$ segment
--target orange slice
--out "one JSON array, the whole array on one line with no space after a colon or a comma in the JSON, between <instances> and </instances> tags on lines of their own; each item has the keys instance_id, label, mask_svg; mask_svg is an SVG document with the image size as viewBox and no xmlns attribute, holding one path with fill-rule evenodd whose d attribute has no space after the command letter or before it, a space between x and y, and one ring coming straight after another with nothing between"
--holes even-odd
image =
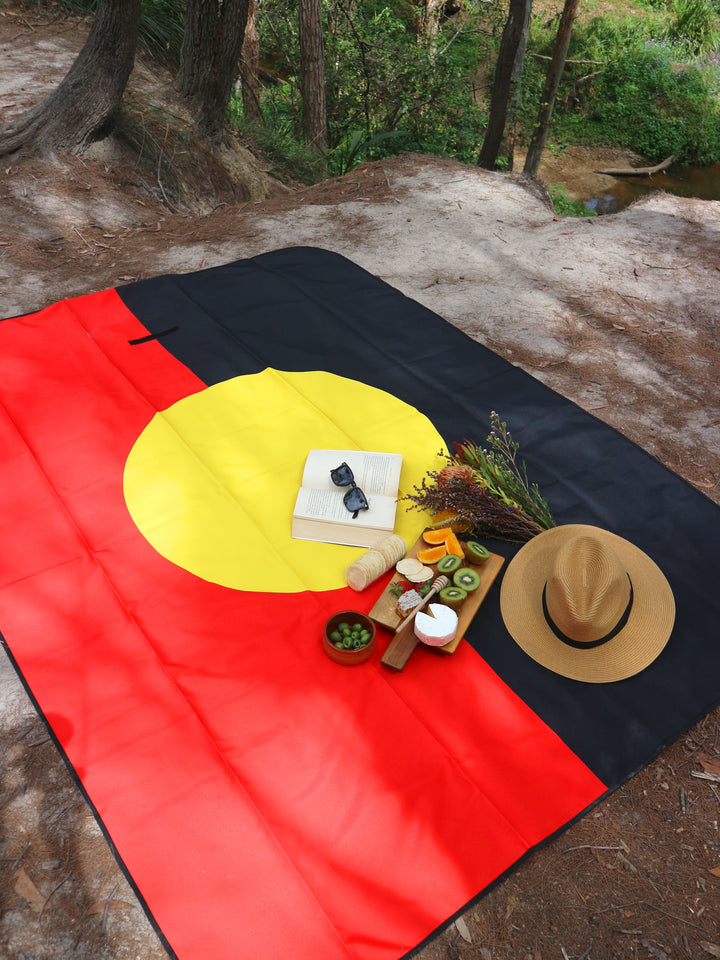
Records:
<instances>
[{"instance_id":1,"label":"orange slice","mask_svg":"<svg viewBox=\"0 0 720 960\"><path fill-rule=\"evenodd\" d=\"M438 529L426 530L423 534L423 539L428 543L436 545L445 543L447 539L454 531L448 526Z\"/></svg>"},{"instance_id":2,"label":"orange slice","mask_svg":"<svg viewBox=\"0 0 720 960\"><path fill-rule=\"evenodd\" d=\"M447 551L444 543L441 545L417 551L417 559L424 564L433 564L446 555Z\"/></svg>"},{"instance_id":3,"label":"orange slice","mask_svg":"<svg viewBox=\"0 0 720 960\"><path fill-rule=\"evenodd\" d=\"M463 521L458 520L457 513L452 510L446 509L433 515L431 526L435 530L441 527L450 527L455 533L467 531L471 526Z\"/></svg>"},{"instance_id":4,"label":"orange slice","mask_svg":"<svg viewBox=\"0 0 720 960\"><path fill-rule=\"evenodd\" d=\"M445 546L448 554L453 554L464 559L464 551L462 546L455 533L451 529L445 541Z\"/></svg>"}]
</instances>

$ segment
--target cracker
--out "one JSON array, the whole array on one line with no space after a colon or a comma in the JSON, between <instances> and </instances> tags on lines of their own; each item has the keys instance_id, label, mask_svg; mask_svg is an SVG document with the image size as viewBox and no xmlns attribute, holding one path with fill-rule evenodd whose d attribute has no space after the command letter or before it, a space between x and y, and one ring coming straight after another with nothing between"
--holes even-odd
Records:
<instances>
[{"instance_id":1,"label":"cracker","mask_svg":"<svg viewBox=\"0 0 720 960\"><path fill-rule=\"evenodd\" d=\"M407 580L413 583L422 583L431 579L434 576L432 568L423 566L421 571L420 571L415 574L405 574Z\"/></svg>"}]
</instances>

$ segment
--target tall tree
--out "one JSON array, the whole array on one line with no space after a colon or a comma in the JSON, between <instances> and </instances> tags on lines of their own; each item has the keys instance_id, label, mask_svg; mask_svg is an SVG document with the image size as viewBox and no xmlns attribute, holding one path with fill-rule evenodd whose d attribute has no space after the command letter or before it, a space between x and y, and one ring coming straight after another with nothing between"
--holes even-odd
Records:
<instances>
[{"instance_id":1,"label":"tall tree","mask_svg":"<svg viewBox=\"0 0 720 960\"><path fill-rule=\"evenodd\" d=\"M256 27L256 0L249 0L247 24L241 51L241 64L240 71L243 112L246 119L257 122L261 121L259 71L259 39Z\"/></svg>"},{"instance_id":2,"label":"tall tree","mask_svg":"<svg viewBox=\"0 0 720 960\"><path fill-rule=\"evenodd\" d=\"M225 112L237 73L248 16L249 0L186 0L185 28L178 73L173 84L173 93L184 101L195 117L199 133L211 141L219 142L222 137Z\"/></svg>"},{"instance_id":3,"label":"tall tree","mask_svg":"<svg viewBox=\"0 0 720 960\"><path fill-rule=\"evenodd\" d=\"M327 147L327 121L322 20L322 7L321 0L298 0L299 33L301 68L301 91L303 114L303 134L305 142L314 146L321 151Z\"/></svg>"},{"instance_id":4,"label":"tall tree","mask_svg":"<svg viewBox=\"0 0 720 960\"><path fill-rule=\"evenodd\" d=\"M536 176L542 154L547 138L555 100L567 57L573 25L577 15L580 0L565 0L557 35L554 52L549 66L543 91L535 131L528 149L524 166L524 173L532 177Z\"/></svg>"},{"instance_id":5,"label":"tall tree","mask_svg":"<svg viewBox=\"0 0 720 960\"><path fill-rule=\"evenodd\" d=\"M435 44L440 20L447 0L415 0L416 15L416 30L419 42L432 46Z\"/></svg>"},{"instance_id":6,"label":"tall tree","mask_svg":"<svg viewBox=\"0 0 720 960\"><path fill-rule=\"evenodd\" d=\"M491 98L489 120L478 161L478 165L486 169L492 170L496 169L498 157L501 147L509 110L515 98L522 75L528 34L532 0L510 0L508 16L503 30L494 77Z\"/></svg>"},{"instance_id":7,"label":"tall tree","mask_svg":"<svg viewBox=\"0 0 720 960\"><path fill-rule=\"evenodd\" d=\"M0 129L0 157L21 150L48 158L81 151L91 143L108 135L115 123L123 93L134 64L141 8L139 0L98 0L97 11L85 45L62 82L48 96Z\"/></svg>"}]
</instances>

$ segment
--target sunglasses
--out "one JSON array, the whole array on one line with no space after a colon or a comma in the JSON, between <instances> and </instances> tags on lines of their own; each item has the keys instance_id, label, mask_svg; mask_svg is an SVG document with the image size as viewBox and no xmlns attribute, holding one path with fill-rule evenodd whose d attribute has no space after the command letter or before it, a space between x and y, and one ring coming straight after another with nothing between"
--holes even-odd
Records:
<instances>
[{"instance_id":1,"label":"sunglasses","mask_svg":"<svg viewBox=\"0 0 720 960\"><path fill-rule=\"evenodd\" d=\"M350 489L344 494L343 503L347 510L353 513L353 519L357 518L359 511L369 509L369 505L365 495L361 489L355 484L353 472L347 463L343 462L339 467L330 471L331 480L337 486L341 487L350 486Z\"/></svg>"}]
</instances>

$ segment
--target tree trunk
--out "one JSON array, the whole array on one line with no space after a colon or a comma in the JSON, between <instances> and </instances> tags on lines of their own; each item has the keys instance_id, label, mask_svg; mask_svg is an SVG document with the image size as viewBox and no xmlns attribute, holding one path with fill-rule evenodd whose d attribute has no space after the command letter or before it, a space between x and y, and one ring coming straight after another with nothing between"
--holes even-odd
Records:
<instances>
[{"instance_id":1,"label":"tree trunk","mask_svg":"<svg viewBox=\"0 0 720 960\"><path fill-rule=\"evenodd\" d=\"M322 11L321 0L299 0L298 5L301 70L301 90L303 113L303 134L305 142L316 147L320 152L327 147L327 129L323 34L322 29Z\"/></svg>"},{"instance_id":2,"label":"tree trunk","mask_svg":"<svg viewBox=\"0 0 720 960\"><path fill-rule=\"evenodd\" d=\"M418 42L429 47L434 47L439 29L439 23L445 4L445 0L416 0L417 11L416 16L416 31Z\"/></svg>"},{"instance_id":3,"label":"tree trunk","mask_svg":"<svg viewBox=\"0 0 720 960\"><path fill-rule=\"evenodd\" d=\"M522 79L527 48L532 6L532 0L526 0L525 18L520 43L517 50L511 78L511 97L509 107L509 125L507 121L500 151L501 155L507 158L508 170L512 171L514 167L514 154L517 126L517 113L519 108L522 90Z\"/></svg>"},{"instance_id":4,"label":"tree trunk","mask_svg":"<svg viewBox=\"0 0 720 960\"><path fill-rule=\"evenodd\" d=\"M256 0L249 0L247 24L241 51L241 89L244 115L246 119L256 123L261 121L260 100L259 69L259 39L256 28Z\"/></svg>"},{"instance_id":5,"label":"tree trunk","mask_svg":"<svg viewBox=\"0 0 720 960\"><path fill-rule=\"evenodd\" d=\"M478 165L486 169L495 170L502 142L509 109L519 84L523 69L532 0L510 0L508 16L503 32L493 82L489 120L478 161Z\"/></svg>"},{"instance_id":6,"label":"tree trunk","mask_svg":"<svg viewBox=\"0 0 720 960\"><path fill-rule=\"evenodd\" d=\"M65 78L51 94L0 129L0 157L22 149L30 153L51 158L64 154L81 152L91 143L108 135L114 126L125 87L133 67L140 19L140 0L99 0L96 14L87 41Z\"/></svg>"},{"instance_id":7,"label":"tree trunk","mask_svg":"<svg viewBox=\"0 0 720 960\"><path fill-rule=\"evenodd\" d=\"M547 138L555 100L567 56L574 21L577 15L580 0L565 0L557 35L555 47L544 86L536 128L527 153L523 173L535 177Z\"/></svg>"},{"instance_id":8,"label":"tree trunk","mask_svg":"<svg viewBox=\"0 0 720 960\"><path fill-rule=\"evenodd\" d=\"M172 90L184 102L195 116L198 132L210 141L219 142L222 137L225 114L237 72L248 16L249 0L187 0L184 34L179 69Z\"/></svg>"}]
</instances>

